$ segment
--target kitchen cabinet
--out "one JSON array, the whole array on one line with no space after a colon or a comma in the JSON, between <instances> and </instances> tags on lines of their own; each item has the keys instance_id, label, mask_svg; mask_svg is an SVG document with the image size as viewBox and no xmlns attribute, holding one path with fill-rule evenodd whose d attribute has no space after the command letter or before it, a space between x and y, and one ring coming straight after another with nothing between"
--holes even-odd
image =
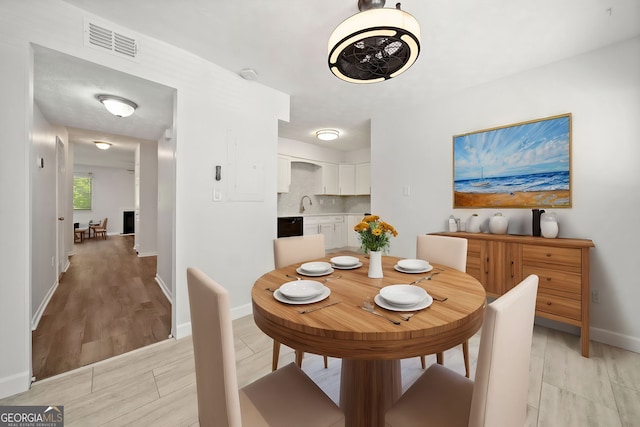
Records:
<instances>
[{"instance_id":1,"label":"kitchen cabinet","mask_svg":"<svg viewBox=\"0 0 640 427\"><path fill-rule=\"evenodd\" d=\"M278 172L277 193L287 193L290 191L291 179L291 161L289 157L280 155L279 154L277 167Z\"/></svg>"},{"instance_id":2,"label":"kitchen cabinet","mask_svg":"<svg viewBox=\"0 0 640 427\"><path fill-rule=\"evenodd\" d=\"M370 181L370 163L364 163L356 164L355 170L356 180L356 188L355 195L369 195L371 186Z\"/></svg>"},{"instance_id":3,"label":"kitchen cabinet","mask_svg":"<svg viewBox=\"0 0 640 427\"><path fill-rule=\"evenodd\" d=\"M589 307L590 295L589 272L589 249L594 246L593 241L584 239L550 238L527 236L456 232L454 233L432 233L446 236L463 237L468 239L467 272L481 282L490 296L497 297L505 293L530 274L539 276L539 282L536 305L536 315L549 319L580 327L581 333L581 352L584 357L589 357Z\"/></svg>"},{"instance_id":4,"label":"kitchen cabinet","mask_svg":"<svg viewBox=\"0 0 640 427\"><path fill-rule=\"evenodd\" d=\"M325 237L325 249L332 249L344 247L346 238L344 231L344 215L319 215L321 216L306 217L304 218L303 235L323 234Z\"/></svg>"},{"instance_id":5,"label":"kitchen cabinet","mask_svg":"<svg viewBox=\"0 0 640 427\"><path fill-rule=\"evenodd\" d=\"M346 228L345 232L346 236L346 243L347 247L354 248L359 248L361 245L358 233L354 229L355 225L359 223L365 215L359 214L357 215L346 215Z\"/></svg>"},{"instance_id":6,"label":"kitchen cabinet","mask_svg":"<svg viewBox=\"0 0 640 427\"><path fill-rule=\"evenodd\" d=\"M339 164L339 195L355 195L356 191L356 166L352 164Z\"/></svg>"},{"instance_id":7,"label":"kitchen cabinet","mask_svg":"<svg viewBox=\"0 0 640 427\"><path fill-rule=\"evenodd\" d=\"M321 192L318 194L327 195L339 195L339 165L332 163L321 163L322 173L322 181Z\"/></svg>"}]
</instances>

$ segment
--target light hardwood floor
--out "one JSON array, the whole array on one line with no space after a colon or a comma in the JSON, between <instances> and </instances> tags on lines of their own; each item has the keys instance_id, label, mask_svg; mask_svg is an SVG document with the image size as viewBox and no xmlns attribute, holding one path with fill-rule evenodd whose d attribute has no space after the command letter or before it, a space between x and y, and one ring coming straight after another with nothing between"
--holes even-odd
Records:
<instances>
[{"instance_id":1,"label":"light hardwood floor","mask_svg":"<svg viewBox=\"0 0 640 427\"><path fill-rule=\"evenodd\" d=\"M197 426L198 422L192 347L190 338L161 342L117 357L34 383L30 391L0 401L0 405L64 405L66 426L125 426ZM531 355L528 416L528 426L588 427L640 426L640 354L593 342L589 359L581 357L579 337L536 325ZM272 340L256 327L251 316L234 320L235 347L240 387L270 372ZM329 368L324 370L321 356L306 354L302 367L333 400L338 401L340 360L329 358ZM418 357L402 361L403 388L408 387L422 371ZM445 353L445 365L463 374L464 370L460 345ZM470 340L471 365L474 376L479 339L479 333ZM293 352L283 345L280 366L293 361ZM427 356L428 364L435 363L435 356Z\"/></svg>"}]
</instances>

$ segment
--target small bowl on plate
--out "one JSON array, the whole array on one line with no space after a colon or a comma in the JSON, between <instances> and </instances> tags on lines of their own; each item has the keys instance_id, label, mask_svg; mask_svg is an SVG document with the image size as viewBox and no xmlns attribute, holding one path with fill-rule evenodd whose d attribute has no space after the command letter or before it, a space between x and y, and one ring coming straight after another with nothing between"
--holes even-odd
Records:
<instances>
[{"instance_id":1,"label":"small bowl on plate","mask_svg":"<svg viewBox=\"0 0 640 427\"><path fill-rule=\"evenodd\" d=\"M396 285L384 286L380 291L380 296L390 304L397 306L412 306L417 304L427 298L428 294L422 287L405 284L400 284Z\"/></svg>"},{"instance_id":2,"label":"small bowl on plate","mask_svg":"<svg viewBox=\"0 0 640 427\"><path fill-rule=\"evenodd\" d=\"M324 290L324 285L319 282L311 280L297 280L282 284L279 288L280 293L290 300L301 300L310 299L320 294Z\"/></svg>"},{"instance_id":3,"label":"small bowl on plate","mask_svg":"<svg viewBox=\"0 0 640 427\"><path fill-rule=\"evenodd\" d=\"M304 272L312 274L319 274L327 272L331 268L331 264L324 262L309 262L301 265L300 268Z\"/></svg>"},{"instance_id":4,"label":"small bowl on plate","mask_svg":"<svg viewBox=\"0 0 640 427\"><path fill-rule=\"evenodd\" d=\"M417 259L404 259L397 262L397 266L404 270L411 271L417 271L424 270L430 267L430 265L428 261Z\"/></svg>"},{"instance_id":5,"label":"small bowl on plate","mask_svg":"<svg viewBox=\"0 0 640 427\"><path fill-rule=\"evenodd\" d=\"M357 257L349 256L338 256L330 259L331 263L332 263L337 266L342 267L348 267L353 266L359 263L359 259Z\"/></svg>"}]
</instances>

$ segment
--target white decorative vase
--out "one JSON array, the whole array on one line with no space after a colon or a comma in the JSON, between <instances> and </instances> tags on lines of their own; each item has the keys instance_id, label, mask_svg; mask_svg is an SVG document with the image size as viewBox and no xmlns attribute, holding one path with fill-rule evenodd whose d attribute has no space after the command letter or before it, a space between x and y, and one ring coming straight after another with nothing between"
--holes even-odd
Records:
<instances>
[{"instance_id":1,"label":"white decorative vase","mask_svg":"<svg viewBox=\"0 0 640 427\"><path fill-rule=\"evenodd\" d=\"M559 229L558 228L557 216L553 213L545 213L547 212L541 214L540 224L541 232L542 236L546 238L556 238L558 234Z\"/></svg>"},{"instance_id":2,"label":"white decorative vase","mask_svg":"<svg viewBox=\"0 0 640 427\"><path fill-rule=\"evenodd\" d=\"M370 257L370 261L369 265L368 276L370 278L383 278L382 261L382 251L370 251L369 253Z\"/></svg>"},{"instance_id":3,"label":"white decorative vase","mask_svg":"<svg viewBox=\"0 0 640 427\"><path fill-rule=\"evenodd\" d=\"M480 231L480 227L481 221L478 215L472 215L468 220L467 226L467 230L465 231L472 233L479 233Z\"/></svg>"},{"instance_id":4,"label":"white decorative vase","mask_svg":"<svg viewBox=\"0 0 640 427\"><path fill-rule=\"evenodd\" d=\"M492 234L506 234L508 226L508 222L509 222L508 218L504 216L500 213L496 213L494 216L489 219L489 229Z\"/></svg>"}]
</instances>

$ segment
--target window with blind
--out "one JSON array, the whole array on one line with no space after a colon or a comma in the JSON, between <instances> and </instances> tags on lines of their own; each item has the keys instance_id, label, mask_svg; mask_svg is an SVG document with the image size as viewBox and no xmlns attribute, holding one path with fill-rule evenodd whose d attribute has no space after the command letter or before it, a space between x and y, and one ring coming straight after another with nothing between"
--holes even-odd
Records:
<instances>
[{"instance_id":1,"label":"window with blind","mask_svg":"<svg viewBox=\"0 0 640 427\"><path fill-rule=\"evenodd\" d=\"M74 176L73 181L73 210L92 210L92 176Z\"/></svg>"}]
</instances>

